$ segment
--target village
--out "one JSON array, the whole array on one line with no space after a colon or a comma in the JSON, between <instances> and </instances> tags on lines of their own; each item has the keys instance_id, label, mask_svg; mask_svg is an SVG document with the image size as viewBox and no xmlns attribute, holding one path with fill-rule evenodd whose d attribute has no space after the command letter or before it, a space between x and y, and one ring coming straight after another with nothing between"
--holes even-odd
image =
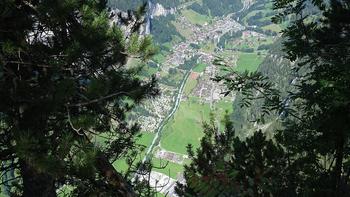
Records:
<instances>
[{"instance_id":1,"label":"village","mask_svg":"<svg viewBox=\"0 0 350 197\"><path fill-rule=\"evenodd\" d=\"M195 91L202 100L209 103L219 99L223 88L221 87L210 79L218 73L218 68L212 64L215 57L215 52L213 51L208 52L202 49L196 49L190 46L192 44L201 45L210 42L216 43L220 37L226 33L231 31L234 32L243 30L244 27L229 16L214 19L211 24L204 24L203 26L195 25L189 22L184 16L180 16L177 20L181 23L182 27L193 30L191 37L187 38L186 41L178 43L173 47L171 53L166 58L165 62L160 66L163 72L168 72L172 68L179 69L178 67L191 58L198 56L197 62L201 62L208 65L204 72L200 73L199 84ZM159 125L163 118L167 115L171 108L178 88L160 83L160 87L162 94L154 100L144 105L145 108L151 111L152 116L139 116L137 122L139 122L143 131L154 131Z\"/></svg>"},{"instance_id":2,"label":"village","mask_svg":"<svg viewBox=\"0 0 350 197\"><path fill-rule=\"evenodd\" d=\"M158 64L159 68L157 73L157 77L161 77L163 73L167 73L171 77L173 69L184 78L181 84L171 85L163 83L159 84L161 95L154 99L142 105L152 115L144 115L140 114L137 121L142 126L141 130L151 132L158 131L160 126L164 126L163 120L169 116L170 111L173 111L174 103L178 102L180 103L186 101L190 97L194 97L200 102L208 104L212 110L215 103L223 99L224 95L222 94L225 90L225 86L215 82L211 79L220 73L220 68L212 63L218 55L225 51L221 48L216 46L222 36L228 33L231 34L238 32L242 32L242 37L234 41L233 47L238 46L247 41L251 42L255 39L262 40L266 39L265 35L253 31L245 30L247 28L233 19L231 14L224 17L212 19L211 23L206 23L202 25L192 24L184 15L176 15L176 23L181 25L177 28L191 30L185 40L174 44L162 63ZM180 172L173 176L152 170L151 175L140 179L145 179L149 178L150 184L153 187L159 192L169 196L176 196L174 188L177 182L184 182L183 174ZM187 155L174 152L164 149L160 142L151 153L154 158L180 165L184 165L189 159ZM180 87L191 81L198 81L189 94L179 91ZM181 66L194 57L196 61L190 70L184 70ZM237 65L238 57L231 52L231 56L226 57L227 61L231 62L233 67ZM231 104L235 98L235 94L231 94L224 99ZM194 69L195 64L202 64L206 67L199 71ZM189 74L188 78L185 78L187 72ZM248 43L251 45L257 44L255 43ZM176 101L177 97L181 100ZM207 48L204 46L212 46Z\"/></svg>"}]
</instances>

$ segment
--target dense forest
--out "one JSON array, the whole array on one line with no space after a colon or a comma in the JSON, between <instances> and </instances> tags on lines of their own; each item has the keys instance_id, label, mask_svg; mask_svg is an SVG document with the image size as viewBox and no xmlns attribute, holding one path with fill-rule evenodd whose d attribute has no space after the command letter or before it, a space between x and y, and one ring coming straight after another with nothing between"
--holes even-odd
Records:
<instances>
[{"instance_id":1,"label":"dense forest","mask_svg":"<svg viewBox=\"0 0 350 197\"><path fill-rule=\"evenodd\" d=\"M25 0L21 1L3 0L0 4L0 172L0 196L48 197L65 196L148 196L158 196L167 185L158 185L151 180L152 169L165 169L167 165L177 167L172 163L157 165L148 157L154 142L159 140L157 132L147 153L147 146L138 143L145 133L137 120L139 114L154 116L142 106L178 86L178 96L172 100L173 111L164 119L175 121L173 114L179 107L181 100L196 106L202 111L189 114L196 117L187 120L181 129L189 137L196 128L185 127L207 114L209 118L202 122L201 135L196 137L200 145L188 144L186 158L179 162L184 166L182 181L172 182L176 196L218 197L223 196L350 196L350 2L341 0L273 0L272 10L265 11L266 1L260 0L247 6L240 0L205 0L193 2L185 0L151 0L167 9L186 5L190 9L181 12L195 21L181 26L175 22L175 15L160 16L154 19L151 35L145 35L142 30L148 10L146 1L104 0ZM194 103L190 93L198 91L201 98L203 89L190 88L200 82L209 84L213 91L215 85L219 85L223 96L235 95L229 104L234 111L226 110L221 122L215 119L212 104L207 111L203 102ZM239 71L232 64L238 65L239 60L214 56L212 64L221 69L206 82L200 76L207 72L206 65L210 56L186 55L192 51L219 51L227 48L241 56L263 58L256 70ZM183 52L168 61L176 66L166 69L160 65L172 50ZM223 28L208 31L203 40L209 40L204 47L195 39L215 22L213 26ZM239 31L224 31L226 27L219 24L231 24L220 17L227 16ZM254 35L261 36L256 40L249 40L249 44L234 43L239 39ZM197 30L196 35L179 31L179 27ZM180 160L178 154L169 151L173 160ZM196 41L188 45L184 43L186 39ZM176 42L181 43L175 48L169 47ZM215 44L208 35L214 35ZM273 28L281 28L280 34ZM240 48L228 48L241 45L245 45ZM181 104L189 109L193 106ZM168 89L159 86L164 83ZM111 8L119 10L111 13ZM191 83L184 84L189 79Z\"/></svg>"}]
</instances>

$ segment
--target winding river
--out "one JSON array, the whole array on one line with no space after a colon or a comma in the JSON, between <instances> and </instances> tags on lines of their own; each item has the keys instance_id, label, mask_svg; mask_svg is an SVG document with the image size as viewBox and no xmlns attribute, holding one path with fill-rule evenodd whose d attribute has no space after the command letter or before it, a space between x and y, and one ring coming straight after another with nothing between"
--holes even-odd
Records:
<instances>
[{"instance_id":1,"label":"winding river","mask_svg":"<svg viewBox=\"0 0 350 197\"><path fill-rule=\"evenodd\" d=\"M165 125L168 121L174 114L178 108L180 104L183 91L188 78L192 70L192 69L189 71L187 71L182 81L179 89L177 93L176 99L174 104L173 107L170 112L162 121L158 127L156 131L156 134L151 144L148 148L144 158L143 157L142 163L146 162L150 157L154 148L154 147L158 146L159 142L160 142L163 129Z\"/></svg>"}]
</instances>

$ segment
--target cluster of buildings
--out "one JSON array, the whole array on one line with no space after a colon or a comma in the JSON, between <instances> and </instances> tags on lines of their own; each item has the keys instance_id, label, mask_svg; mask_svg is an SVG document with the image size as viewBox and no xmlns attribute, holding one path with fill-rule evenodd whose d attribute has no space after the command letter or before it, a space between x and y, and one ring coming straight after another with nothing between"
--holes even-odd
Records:
<instances>
[{"instance_id":1,"label":"cluster of buildings","mask_svg":"<svg viewBox=\"0 0 350 197\"><path fill-rule=\"evenodd\" d=\"M200 45L210 42L214 42L227 32L232 31L239 31L245 28L230 17L230 16L214 19L211 24L205 24L202 26L191 24L185 17L181 16L177 19L182 28L192 30L191 36L184 41L177 44L173 47L171 53L167 56L165 61L161 66L162 72L168 72L170 68L178 68L178 66L185 63L185 61L198 55L198 59L197 62L202 62L208 65L205 71L200 78L198 84L193 93L201 98L203 102L213 103L222 97L221 93L223 89L222 85L215 83L210 79L218 73L218 68L211 64L215 58L213 52L206 52L202 50L191 47L191 44ZM163 119L171 109L177 89L160 83L160 88L162 92L169 91L174 92L172 93L162 94L154 100L149 102L144 105L144 108L150 112L153 116L139 116L138 121L142 127L142 131L154 131L156 129Z\"/></svg>"}]
</instances>

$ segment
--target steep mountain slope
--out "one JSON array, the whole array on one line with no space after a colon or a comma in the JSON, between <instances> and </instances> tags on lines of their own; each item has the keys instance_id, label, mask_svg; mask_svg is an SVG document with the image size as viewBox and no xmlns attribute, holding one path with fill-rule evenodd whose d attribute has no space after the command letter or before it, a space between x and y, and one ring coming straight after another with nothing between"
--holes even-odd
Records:
<instances>
[{"instance_id":1,"label":"steep mountain slope","mask_svg":"<svg viewBox=\"0 0 350 197\"><path fill-rule=\"evenodd\" d=\"M273 129L270 127L277 126L276 117L279 115L274 113L269 115L265 115L262 120L261 118L262 112L261 107L263 103L263 100L254 101L251 106L247 107L242 107L241 104L242 99L240 95L238 95L233 105L235 110L232 115L232 118L234 122L234 125L239 136L246 137L250 135L258 129L262 129L265 131L269 132ZM280 39L270 46L269 53L261 64L258 68L258 71L262 73L265 76L269 77L269 81L275 84L275 88L279 90L282 94L282 97L286 97L287 93L290 89L290 84L294 78L293 74L291 71L292 65L294 64L284 58L284 54L282 51L282 40Z\"/></svg>"}]
</instances>

